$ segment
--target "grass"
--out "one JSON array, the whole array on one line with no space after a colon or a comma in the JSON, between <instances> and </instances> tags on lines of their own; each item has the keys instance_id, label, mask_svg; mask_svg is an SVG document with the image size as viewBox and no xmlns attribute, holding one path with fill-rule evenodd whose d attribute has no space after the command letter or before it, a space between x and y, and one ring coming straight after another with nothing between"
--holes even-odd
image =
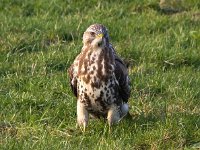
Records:
<instances>
[{"instance_id":1,"label":"grass","mask_svg":"<svg viewBox=\"0 0 200 150\"><path fill-rule=\"evenodd\" d=\"M58 0L49 1L45 0L41 1L2 0L0 7L0 100L0 149L116 149L195 149L194 145L200 142L200 59L200 2L196 0L185 0L183 11L173 14L167 14L159 9L158 0L110 1L79 1L75 2ZM76 126L76 100L70 89L66 70L80 51L82 46L82 34L89 25L98 22L108 27L112 43L116 47L118 54L127 60L130 64L130 74L132 86L132 93L130 101L132 120L125 119L113 128L112 134L108 134L108 125L102 120L91 120L86 133L82 133Z\"/></svg>"}]
</instances>

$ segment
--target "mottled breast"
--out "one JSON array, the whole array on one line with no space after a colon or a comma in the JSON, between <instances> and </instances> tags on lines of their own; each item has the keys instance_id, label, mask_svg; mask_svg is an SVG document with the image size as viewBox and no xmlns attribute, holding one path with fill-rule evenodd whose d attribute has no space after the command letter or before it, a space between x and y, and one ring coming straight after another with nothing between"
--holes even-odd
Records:
<instances>
[{"instance_id":1,"label":"mottled breast","mask_svg":"<svg viewBox=\"0 0 200 150\"><path fill-rule=\"evenodd\" d=\"M117 81L115 77L114 70L115 63L114 62L114 58L110 50L108 49L98 49L94 51L93 50L89 50L85 49L88 51L83 51L81 56L80 56L77 68L77 79L78 83L77 87L78 91L78 100L80 100L85 105L88 110L89 111L95 114L105 115L110 104L117 100L118 92L116 92L117 90Z\"/></svg>"}]
</instances>

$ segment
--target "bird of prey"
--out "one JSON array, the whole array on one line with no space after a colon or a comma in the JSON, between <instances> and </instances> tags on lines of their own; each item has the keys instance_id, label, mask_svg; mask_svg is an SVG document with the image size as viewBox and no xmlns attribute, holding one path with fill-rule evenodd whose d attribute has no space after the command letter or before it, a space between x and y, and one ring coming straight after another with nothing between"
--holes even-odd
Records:
<instances>
[{"instance_id":1,"label":"bird of prey","mask_svg":"<svg viewBox=\"0 0 200 150\"><path fill-rule=\"evenodd\" d=\"M68 70L69 77L72 90L74 94L77 98L77 122L80 127L85 131L89 118L89 114L96 117L101 118L99 117L107 118L109 127L113 124L118 122L129 112L128 100L130 96L130 80L128 75L128 71L127 67L120 57L118 57L115 50L109 41L109 37L107 28L100 24L93 24L87 28L83 35L83 45L81 53L76 57L73 63Z\"/></svg>"}]
</instances>

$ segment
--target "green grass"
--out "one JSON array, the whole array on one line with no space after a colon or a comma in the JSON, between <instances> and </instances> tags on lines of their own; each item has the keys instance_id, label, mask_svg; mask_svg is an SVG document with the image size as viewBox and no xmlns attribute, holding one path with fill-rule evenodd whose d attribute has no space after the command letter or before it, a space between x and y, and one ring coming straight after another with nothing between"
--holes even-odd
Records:
<instances>
[{"instance_id":1,"label":"green grass","mask_svg":"<svg viewBox=\"0 0 200 150\"><path fill-rule=\"evenodd\" d=\"M166 14L160 10L157 0L111 1L79 1L75 2L60 0L38 0L34 1L24 0L2 0L0 4L0 124L0 149L91 149L192 149L193 145L200 142L200 18L200 0L184 0L184 11L174 14ZM80 51L82 46L82 33L92 23L101 23L108 27L112 43L117 50L118 54L130 62L130 74L132 86L132 94L129 102L133 119L125 119L113 128L112 133L108 133L108 124L102 120L90 120L86 133L82 133L76 126L76 100L70 89L66 70Z\"/></svg>"}]
</instances>

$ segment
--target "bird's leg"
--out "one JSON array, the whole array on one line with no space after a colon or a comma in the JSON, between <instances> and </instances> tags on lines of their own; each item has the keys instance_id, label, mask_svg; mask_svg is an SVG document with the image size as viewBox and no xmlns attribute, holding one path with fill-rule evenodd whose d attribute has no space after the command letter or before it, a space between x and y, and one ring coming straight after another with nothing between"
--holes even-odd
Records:
<instances>
[{"instance_id":1,"label":"bird's leg","mask_svg":"<svg viewBox=\"0 0 200 150\"><path fill-rule=\"evenodd\" d=\"M113 104L113 106L112 104L108 111L107 118L109 126L109 132L111 132L111 127L114 123L118 123L119 119L120 121L120 116L119 109L117 105Z\"/></svg>"},{"instance_id":2,"label":"bird's leg","mask_svg":"<svg viewBox=\"0 0 200 150\"><path fill-rule=\"evenodd\" d=\"M85 107L83 103L79 102L81 101L79 99L77 102L77 122L80 128L84 127L83 128L83 132L85 132L87 124L88 124L89 116L88 112Z\"/></svg>"}]
</instances>

